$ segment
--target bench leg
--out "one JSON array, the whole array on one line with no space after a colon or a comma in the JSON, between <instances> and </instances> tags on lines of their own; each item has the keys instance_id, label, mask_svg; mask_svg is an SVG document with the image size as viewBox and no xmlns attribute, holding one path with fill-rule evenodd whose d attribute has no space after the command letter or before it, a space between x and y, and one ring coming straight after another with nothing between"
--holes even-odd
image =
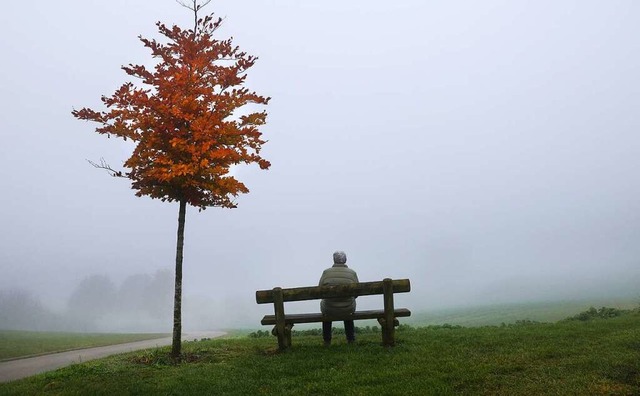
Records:
<instances>
[{"instance_id":1,"label":"bench leg","mask_svg":"<svg viewBox=\"0 0 640 396\"><path fill-rule=\"evenodd\" d=\"M278 341L279 350L287 350L291 345L291 325L286 324L285 319L283 293L280 287L273 288L274 302L274 307L276 322L275 330Z\"/></svg>"},{"instance_id":2,"label":"bench leg","mask_svg":"<svg viewBox=\"0 0 640 396\"><path fill-rule=\"evenodd\" d=\"M287 348L291 347L292 343L291 337L292 335L292 326L293 328L294 324L287 324L285 327L285 334L286 348Z\"/></svg>"},{"instance_id":3,"label":"bench leg","mask_svg":"<svg viewBox=\"0 0 640 396\"><path fill-rule=\"evenodd\" d=\"M285 350L289 348L292 344L291 337L293 324L286 324L281 332L279 330L277 325L273 327L272 332L271 330L272 335L276 336L278 340L278 346L280 350Z\"/></svg>"},{"instance_id":4,"label":"bench leg","mask_svg":"<svg viewBox=\"0 0 640 396\"><path fill-rule=\"evenodd\" d=\"M395 336L395 329L393 325L388 326L386 318L378 318L378 321L381 327L382 337L382 344L385 346L394 346L395 342L394 338Z\"/></svg>"},{"instance_id":5,"label":"bench leg","mask_svg":"<svg viewBox=\"0 0 640 396\"><path fill-rule=\"evenodd\" d=\"M387 324L387 320L384 318L378 318L377 320L381 327L382 333L382 342L384 346L388 346L390 347L395 345L395 327L399 325L398 319L393 318L390 325Z\"/></svg>"},{"instance_id":6,"label":"bench leg","mask_svg":"<svg viewBox=\"0 0 640 396\"><path fill-rule=\"evenodd\" d=\"M384 313L384 317L379 319L378 320L382 328L383 346L395 346L395 325L396 320L394 316L394 305L393 284L391 278L385 278L383 281L383 291Z\"/></svg>"}]
</instances>

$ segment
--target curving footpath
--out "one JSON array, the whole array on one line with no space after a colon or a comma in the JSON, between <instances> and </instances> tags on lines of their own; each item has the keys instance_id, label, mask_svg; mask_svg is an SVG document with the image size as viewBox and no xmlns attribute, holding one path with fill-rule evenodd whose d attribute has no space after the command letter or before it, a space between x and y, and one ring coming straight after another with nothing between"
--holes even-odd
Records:
<instances>
[{"instance_id":1,"label":"curving footpath","mask_svg":"<svg viewBox=\"0 0 640 396\"><path fill-rule=\"evenodd\" d=\"M57 353L28 358L13 360L4 362L0 362L0 382L6 382L53 370L73 364L101 358L120 353L130 352L132 351L170 345L172 340L170 337L156 339L83 349ZM213 332L194 332L183 334L182 339L184 341L206 338L214 338L222 336L227 333L219 331Z\"/></svg>"}]
</instances>

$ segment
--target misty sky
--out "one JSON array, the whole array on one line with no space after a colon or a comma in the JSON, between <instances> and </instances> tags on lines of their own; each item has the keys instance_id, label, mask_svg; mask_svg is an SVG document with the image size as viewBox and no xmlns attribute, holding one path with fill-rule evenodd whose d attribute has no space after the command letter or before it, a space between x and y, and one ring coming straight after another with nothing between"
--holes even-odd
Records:
<instances>
[{"instance_id":1,"label":"misty sky","mask_svg":"<svg viewBox=\"0 0 640 396\"><path fill-rule=\"evenodd\" d=\"M628 291L640 284L640 76L640 1L577 1L383 1L214 0L205 10L227 18L217 38L234 37L234 43L260 59L249 72L247 87L271 98L263 154L273 165L266 173L251 165L234 171L252 192L240 198L238 209L187 210L183 287L187 296L267 314L270 308L255 306L255 289L314 285L336 249L344 250L362 281L410 277L413 291L397 300L414 309L487 302L551 298ZM174 266L178 205L136 197L127 180L111 178L85 161L103 158L117 167L130 155L131 145L94 133L95 125L73 119L71 109L97 106L129 77L118 67L130 63L153 63L137 36L157 38L155 21L192 27L192 14L171 0L49 1L3 3L0 21L2 68L0 75L0 176L3 188L0 197L0 289L28 288L51 304L63 306L75 285L87 275L105 274L118 281L135 274Z\"/></svg>"}]
</instances>

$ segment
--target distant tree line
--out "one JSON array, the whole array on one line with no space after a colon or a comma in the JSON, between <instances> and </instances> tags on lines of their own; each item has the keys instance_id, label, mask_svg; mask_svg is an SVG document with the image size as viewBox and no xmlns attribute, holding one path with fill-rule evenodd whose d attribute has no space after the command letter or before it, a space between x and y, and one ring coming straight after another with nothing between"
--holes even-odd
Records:
<instances>
[{"instance_id":1,"label":"distant tree line","mask_svg":"<svg viewBox=\"0 0 640 396\"><path fill-rule=\"evenodd\" d=\"M171 271L161 270L151 274L137 274L129 276L118 287L107 275L94 275L84 278L73 291L68 300L66 309L62 312L55 312L45 305L31 292L24 290L0 291L0 329L10 330L89 331L169 331L172 312L173 278Z\"/></svg>"},{"instance_id":2,"label":"distant tree line","mask_svg":"<svg viewBox=\"0 0 640 396\"><path fill-rule=\"evenodd\" d=\"M0 329L7 330L60 330L60 317L52 312L46 307L32 293L25 290L18 289L0 291Z\"/></svg>"}]
</instances>

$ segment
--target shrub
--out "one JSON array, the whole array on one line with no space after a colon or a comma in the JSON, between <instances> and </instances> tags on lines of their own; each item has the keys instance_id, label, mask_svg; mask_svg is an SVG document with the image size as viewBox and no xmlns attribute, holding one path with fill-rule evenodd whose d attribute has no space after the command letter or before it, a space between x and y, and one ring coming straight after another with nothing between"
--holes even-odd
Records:
<instances>
[{"instance_id":1,"label":"shrub","mask_svg":"<svg viewBox=\"0 0 640 396\"><path fill-rule=\"evenodd\" d=\"M572 321L578 320L579 321L587 321L595 319L606 319L621 316L630 312L627 310L621 310L616 308L604 307L597 309L594 307L590 307L589 309L567 319L567 320Z\"/></svg>"},{"instance_id":2,"label":"shrub","mask_svg":"<svg viewBox=\"0 0 640 396\"><path fill-rule=\"evenodd\" d=\"M527 326L540 324L541 322L531 320L527 319L523 319L525 320L516 320L516 322L509 326Z\"/></svg>"},{"instance_id":3,"label":"shrub","mask_svg":"<svg viewBox=\"0 0 640 396\"><path fill-rule=\"evenodd\" d=\"M248 337L253 338L261 338L270 336L271 333L269 331L263 330L258 330L258 331L250 333L248 336Z\"/></svg>"}]
</instances>

